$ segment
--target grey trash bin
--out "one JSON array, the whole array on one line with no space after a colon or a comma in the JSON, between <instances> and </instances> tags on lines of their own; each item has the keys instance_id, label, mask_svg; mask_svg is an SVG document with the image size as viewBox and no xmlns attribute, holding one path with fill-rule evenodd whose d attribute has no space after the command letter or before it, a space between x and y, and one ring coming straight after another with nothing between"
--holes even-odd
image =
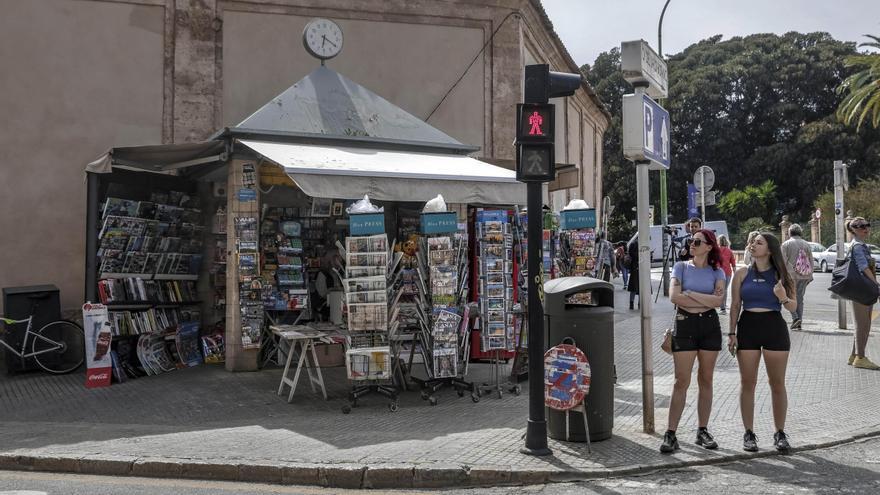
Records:
<instances>
[{"instance_id":1,"label":"grey trash bin","mask_svg":"<svg viewBox=\"0 0 880 495\"><path fill-rule=\"evenodd\" d=\"M544 283L544 305L546 348L560 344L566 338L574 339L576 346L585 353L591 367L591 384L586 400L586 407L591 441L600 441L611 437L613 425L614 395L614 288L611 283L588 277L563 277ZM569 441L586 441L582 412L577 408L567 412L547 409L548 436L560 440L566 440L566 421L565 414L569 414Z\"/></svg>"}]
</instances>

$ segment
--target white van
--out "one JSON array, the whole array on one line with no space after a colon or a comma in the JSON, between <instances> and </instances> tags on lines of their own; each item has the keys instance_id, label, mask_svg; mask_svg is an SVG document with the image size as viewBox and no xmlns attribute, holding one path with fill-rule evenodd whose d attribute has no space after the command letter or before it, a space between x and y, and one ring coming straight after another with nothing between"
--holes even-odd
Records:
<instances>
[{"instance_id":1,"label":"white van","mask_svg":"<svg viewBox=\"0 0 880 495\"><path fill-rule=\"evenodd\" d=\"M653 263L662 263L663 259L662 238L662 225L653 225L650 229L650 244ZM703 227L714 232L716 237L723 234L729 238L728 229L725 221L706 221ZM687 234L684 224L669 224L670 228L677 229L672 237L679 238L683 237ZM637 238L637 233L631 237L630 242Z\"/></svg>"}]
</instances>

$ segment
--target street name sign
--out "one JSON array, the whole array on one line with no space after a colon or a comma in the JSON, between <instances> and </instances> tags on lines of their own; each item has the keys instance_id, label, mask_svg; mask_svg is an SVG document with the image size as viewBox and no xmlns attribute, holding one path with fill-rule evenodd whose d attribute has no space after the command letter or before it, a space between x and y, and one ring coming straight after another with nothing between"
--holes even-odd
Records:
<instances>
[{"instance_id":1,"label":"street name sign","mask_svg":"<svg viewBox=\"0 0 880 495\"><path fill-rule=\"evenodd\" d=\"M645 40L636 40L621 43L621 66L624 78L633 85L648 83L647 94L653 98L666 98L668 94L668 72L666 63L650 46Z\"/></svg>"},{"instance_id":2,"label":"street name sign","mask_svg":"<svg viewBox=\"0 0 880 495\"><path fill-rule=\"evenodd\" d=\"M669 113L645 94L630 94L623 96L623 151L626 158L632 161L651 161L654 169L668 169L670 165L670 122Z\"/></svg>"}]
</instances>

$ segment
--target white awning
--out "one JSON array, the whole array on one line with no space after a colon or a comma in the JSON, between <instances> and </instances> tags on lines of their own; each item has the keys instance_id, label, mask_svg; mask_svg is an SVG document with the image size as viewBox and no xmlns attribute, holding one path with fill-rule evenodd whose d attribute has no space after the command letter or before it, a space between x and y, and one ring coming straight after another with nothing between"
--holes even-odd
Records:
<instances>
[{"instance_id":1,"label":"white awning","mask_svg":"<svg viewBox=\"0 0 880 495\"><path fill-rule=\"evenodd\" d=\"M335 147L242 140L242 144L281 166L296 184L309 196L323 198L357 199L367 194L373 199L391 201L426 201L441 193L447 203L487 204L502 205L526 204L526 185L516 181L515 172L467 156L380 150L348 147Z\"/></svg>"}]
</instances>

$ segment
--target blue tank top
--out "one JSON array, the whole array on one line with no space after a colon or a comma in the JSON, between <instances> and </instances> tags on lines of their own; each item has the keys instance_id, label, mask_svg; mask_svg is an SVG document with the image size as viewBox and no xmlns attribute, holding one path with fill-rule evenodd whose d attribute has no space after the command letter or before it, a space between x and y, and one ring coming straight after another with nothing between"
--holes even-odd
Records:
<instances>
[{"instance_id":1,"label":"blue tank top","mask_svg":"<svg viewBox=\"0 0 880 495\"><path fill-rule=\"evenodd\" d=\"M763 272L759 272L753 265L749 270L742 284L740 293L743 306L745 310L760 308L776 311L781 311L782 306L779 300L773 292L773 288L777 282L776 270L772 268Z\"/></svg>"}]
</instances>

